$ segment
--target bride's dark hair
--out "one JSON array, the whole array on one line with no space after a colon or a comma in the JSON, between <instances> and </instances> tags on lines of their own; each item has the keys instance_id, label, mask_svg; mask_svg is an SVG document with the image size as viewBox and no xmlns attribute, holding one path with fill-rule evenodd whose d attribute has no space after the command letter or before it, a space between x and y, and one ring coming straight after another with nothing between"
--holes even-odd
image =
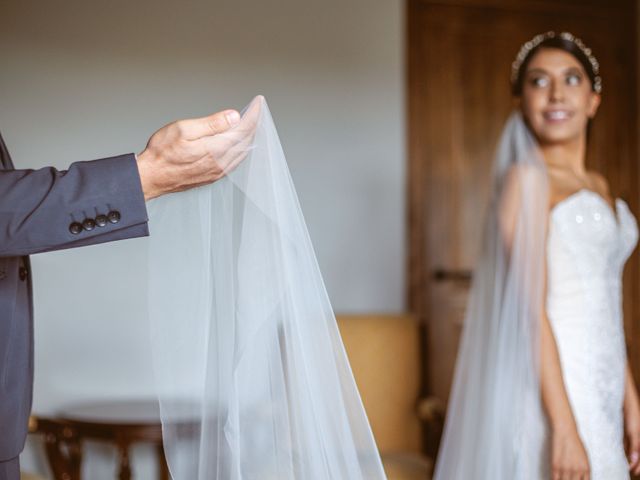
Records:
<instances>
[{"instance_id":1,"label":"bride's dark hair","mask_svg":"<svg viewBox=\"0 0 640 480\"><path fill-rule=\"evenodd\" d=\"M567 33L563 33L558 36L551 32L537 36L532 40L523 45L513 66L512 77L512 92L514 96L519 97L522 93L525 73L528 65L533 57L540 49L547 48L559 49L572 55L580 62L591 82L593 91L600 93L601 85L601 80L598 72L599 68L598 62L592 54L590 49L585 46L580 40ZM527 49L527 44L531 45L536 44ZM535 41L541 38L543 40Z\"/></svg>"}]
</instances>

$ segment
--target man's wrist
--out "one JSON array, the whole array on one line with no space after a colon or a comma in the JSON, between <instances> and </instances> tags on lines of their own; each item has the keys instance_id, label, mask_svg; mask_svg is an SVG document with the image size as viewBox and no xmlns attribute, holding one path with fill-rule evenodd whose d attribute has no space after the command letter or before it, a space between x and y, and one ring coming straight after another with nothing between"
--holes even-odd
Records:
<instances>
[{"instance_id":1,"label":"man's wrist","mask_svg":"<svg viewBox=\"0 0 640 480\"><path fill-rule=\"evenodd\" d=\"M135 155L137 165L140 178L140 181L145 201L148 201L161 195L161 193L156 187L152 179L152 170L150 154L147 150L145 150L139 154Z\"/></svg>"}]
</instances>

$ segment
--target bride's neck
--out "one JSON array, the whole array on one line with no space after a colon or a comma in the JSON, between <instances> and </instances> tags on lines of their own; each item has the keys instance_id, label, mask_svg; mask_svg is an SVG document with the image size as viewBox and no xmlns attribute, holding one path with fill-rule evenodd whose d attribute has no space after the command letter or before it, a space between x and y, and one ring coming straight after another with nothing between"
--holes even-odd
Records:
<instances>
[{"instance_id":1,"label":"bride's neck","mask_svg":"<svg viewBox=\"0 0 640 480\"><path fill-rule=\"evenodd\" d=\"M586 152L586 138L581 137L574 140L561 143L546 144L541 145L541 150L547 167L556 169L569 170L577 176L582 177L586 172L586 166L585 162Z\"/></svg>"}]
</instances>

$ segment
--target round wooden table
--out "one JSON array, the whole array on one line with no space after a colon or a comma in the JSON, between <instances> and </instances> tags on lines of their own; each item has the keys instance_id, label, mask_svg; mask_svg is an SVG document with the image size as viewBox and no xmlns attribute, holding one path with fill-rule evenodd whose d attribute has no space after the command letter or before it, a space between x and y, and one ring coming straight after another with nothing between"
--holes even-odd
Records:
<instances>
[{"instance_id":1,"label":"round wooden table","mask_svg":"<svg viewBox=\"0 0 640 480\"><path fill-rule=\"evenodd\" d=\"M119 460L117 479L122 480L132 480L132 471L130 463L129 449L132 444L141 442L153 444L157 448L159 480L169 480L169 475L162 444L162 431L157 400L139 399L141 400L119 400L84 402L66 407L54 416L31 416L30 432L44 435L47 457L55 478L63 480L81 480L82 445L84 440L92 440L108 442L117 447Z\"/></svg>"}]
</instances>

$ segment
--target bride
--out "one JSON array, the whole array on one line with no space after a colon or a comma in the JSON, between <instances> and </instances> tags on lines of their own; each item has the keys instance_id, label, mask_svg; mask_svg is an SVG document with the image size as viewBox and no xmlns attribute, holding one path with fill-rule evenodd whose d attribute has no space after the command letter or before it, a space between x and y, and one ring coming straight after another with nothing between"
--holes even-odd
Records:
<instances>
[{"instance_id":1,"label":"bride","mask_svg":"<svg viewBox=\"0 0 640 480\"><path fill-rule=\"evenodd\" d=\"M623 199L612 199L606 179L585 167L589 128L600 104L602 85L597 59L581 40L568 33L545 32L523 45L512 66L512 89L519 105L506 125L495 160L494 191L485 230L483 249L475 274L435 478L439 480L479 478L492 479L616 480L629 478L629 471L640 474L640 403L626 355L622 315L622 269L637 243L637 223Z\"/></svg>"}]
</instances>

